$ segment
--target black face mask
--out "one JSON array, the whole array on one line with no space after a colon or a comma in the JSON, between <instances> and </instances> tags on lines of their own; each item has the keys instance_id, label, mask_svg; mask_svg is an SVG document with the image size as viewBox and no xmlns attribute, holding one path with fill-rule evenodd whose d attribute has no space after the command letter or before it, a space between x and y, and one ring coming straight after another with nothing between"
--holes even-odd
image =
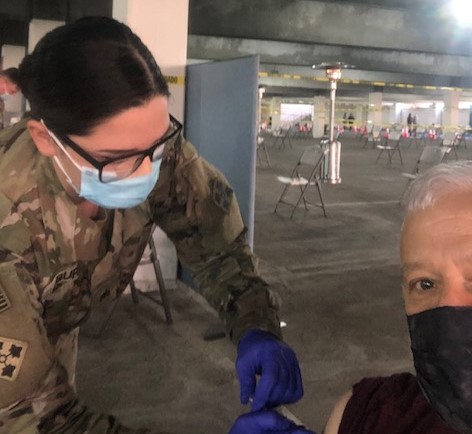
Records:
<instances>
[{"instance_id":1,"label":"black face mask","mask_svg":"<svg viewBox=\"0 0 472 434\"><path fill-rule=\"evenodd\" d=\"M414 363L418 381L423 392L430 404L448 426L463 433L472 434L472 307L440 307L407 317L410 334Z\"/></svg>"}]
</instances>

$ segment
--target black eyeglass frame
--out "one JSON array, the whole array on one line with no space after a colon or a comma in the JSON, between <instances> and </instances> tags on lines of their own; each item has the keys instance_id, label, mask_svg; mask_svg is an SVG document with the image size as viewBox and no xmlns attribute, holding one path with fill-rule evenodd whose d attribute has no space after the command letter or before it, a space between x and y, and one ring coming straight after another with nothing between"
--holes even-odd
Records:
<instances>
[{"instance_id":1,"label":"black eyeglass frame","mask_svg":"<svg viewBox=\"0 0 472 434\"><path fill-rule=\"evenodd\" d=\"M157 140L151 147L144 151L135 152L122 157L112 158L100 161L90 155L71 139L66 135L60 134L53 132L60 141L67 145L99 171L99 180L104 183L108 181L103 181L102 176L103 168L109 164L112 163L137 156L143 156L137 159L133 168L127 176L128 176L135 172L140 166L146 157L149 157L152 162L159 160L157 159L153 160L153 154L158 147L163 145L182 131L183 125L169 113L171 124L175 124L175 130L168 135Z\"/></svg>"}]
</instances>

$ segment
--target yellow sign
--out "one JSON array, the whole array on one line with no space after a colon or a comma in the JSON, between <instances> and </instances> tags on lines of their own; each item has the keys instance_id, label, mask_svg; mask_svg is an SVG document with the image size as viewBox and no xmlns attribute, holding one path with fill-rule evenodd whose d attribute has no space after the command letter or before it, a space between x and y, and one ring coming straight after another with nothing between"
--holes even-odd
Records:
<instances>
[{"instance_id":1,"label":"yellow sign","mask_svg":"<svg viewBox=\"0 0 472 434\"><path fill-rule=\"evenodd\" d=\"M185 77L183 76L177 76L165 75L164 77L166 81L169 85L185 85Z\"/></svg>"}]
</instances>

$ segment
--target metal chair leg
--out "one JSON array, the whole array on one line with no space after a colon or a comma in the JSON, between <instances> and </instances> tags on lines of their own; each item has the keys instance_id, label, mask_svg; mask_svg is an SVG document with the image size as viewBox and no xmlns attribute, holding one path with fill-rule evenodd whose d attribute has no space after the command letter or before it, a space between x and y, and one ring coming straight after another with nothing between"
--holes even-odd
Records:
<instances>
[{"instance_id":1,"label":"metal chair leg","mask_svg":"<svg viewBox=\"0 0 472 434\"><path fill-rule=\"evenodd\" d=\"M132 299L134 303L134 304L138 304L139 300L138 295L138 290L135 285L134 279L131 279L130 283L130 287Z\"/></svg>"},{"instance_id":2,"label":"metal chair leg","mask_svg":"<svg viewBox=\"0 0 472 434\"><path fill-rule=\"evenodd\" d=\"M151 236L149 242L149 246L151 250L151 261L152 261L156 277L158 282L160 294L165 313L166 321L169 325L173 323L171 311L166 288L164 280L161 269L152 235Z\"/></svg>"},{"instance_id":3,"label":"metal chair leg","mask_svg":"<svg viewBox=\"0 0 472 434\"><path fill-rule=\"evenodd\" d=\"M327 218L327 215L324 202L323 196L320 183L317 180L316 185L317 189L319 194L321 206L323 211L324 217Z\"/></svg>"}]
</instances>

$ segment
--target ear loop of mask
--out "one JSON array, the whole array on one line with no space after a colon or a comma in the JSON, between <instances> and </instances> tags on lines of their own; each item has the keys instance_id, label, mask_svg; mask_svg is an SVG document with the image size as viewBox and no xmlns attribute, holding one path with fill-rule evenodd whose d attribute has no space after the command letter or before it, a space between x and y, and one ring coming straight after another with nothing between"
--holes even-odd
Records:
<instances>
[{"instance_id":1,"label":"ear loop of mask","mask_svg":"<svg viewBox=\"0 0 472 434\"><path fill-rule=\"evenodd\" d=\"M45 128L49 135L59 147L65 154L76 168L81 172L81 167L72 158L55 135L55 134L50 131L47 127L42 119L40 121ZM77 188L59 160L55 154L53 158L56 163L63 173L68 183L74 190L78 195L80 192L78 188Z\"/></svg>"}]
</instances>

